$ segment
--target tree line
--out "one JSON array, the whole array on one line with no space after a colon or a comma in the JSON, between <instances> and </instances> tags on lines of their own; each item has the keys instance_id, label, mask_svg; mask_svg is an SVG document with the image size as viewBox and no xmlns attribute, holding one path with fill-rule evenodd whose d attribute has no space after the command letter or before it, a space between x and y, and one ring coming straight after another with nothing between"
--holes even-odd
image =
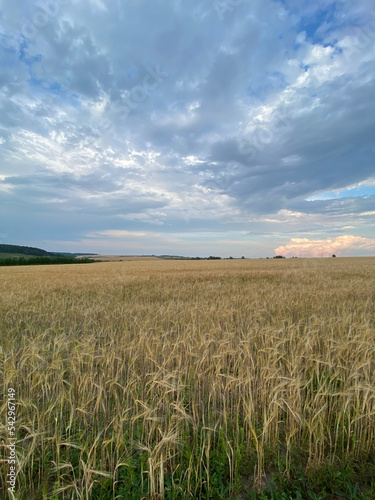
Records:
<instances>
[{"instance_id":1,"label":"tree line","mask_svg":"<svg viewBox=\"0 0 375 500\"><path fill-rule=\"evenodd\" d=\"M67 257L36 257L28 258L21 257L17 258L8 258L0 259L0 266L10 266L31 265L70 264L79 264L86 263L99 262L91 259L85 258L78 259Z\"/></svg>"}]
</instances>

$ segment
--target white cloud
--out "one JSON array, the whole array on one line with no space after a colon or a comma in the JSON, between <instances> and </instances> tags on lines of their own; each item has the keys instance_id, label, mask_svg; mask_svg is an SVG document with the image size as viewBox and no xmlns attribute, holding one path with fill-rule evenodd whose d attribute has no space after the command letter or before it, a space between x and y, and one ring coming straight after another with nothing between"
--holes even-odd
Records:
<instances>
[{"instance_id":1,"label":"white cloud","mask_svg":"<svg viewBox=\"0 0 375 500\"><path fill-rule=\"evenodd\" d=\"M149 233L145 232L136 231L118 230L106 230L102 231L99 231L91 233L89 233L85 236L92 238L107 236L110 238L143 238L149 235Z\"/></svg>"},{"instance_id":2,"label":"white cloud","mask_svg":"<svg viewBox=\"0 0 375 500\"><path fill-rule=\"evenodd\" d=\"M280 254L286 256L311 257L326 257L335 254L340 255L347 250L360 250L371 253L375 251L375 239L371 239L352 235L344 235L334 238L330 238L322 240L313 240L306 238L292 238L289 243L278 247L274 250L275 254Z\"/></svg>"},{"instance_id":3,"label":"white cloud","mask_svg":"<svg viewBox=\"0 0 375 500\"><path fill-rule=\"evenodd\" d=\"M302 159L299 155L295 154L293 155L291 155L282 159L282 163L285 165L296 165L300 163Z\"/></svg>"}]
</instances>

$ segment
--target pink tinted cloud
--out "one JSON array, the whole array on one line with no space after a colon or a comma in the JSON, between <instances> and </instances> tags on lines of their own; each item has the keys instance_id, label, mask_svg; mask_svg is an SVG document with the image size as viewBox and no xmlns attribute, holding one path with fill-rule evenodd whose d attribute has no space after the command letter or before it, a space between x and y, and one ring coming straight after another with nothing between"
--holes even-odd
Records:
<instances>
[{"instance_id":1,"label":"pink tinted cloud","mask_svg":"<svg viewBox=\"0 0 375 500\"><path fill-rule=\"evenodd\" d=\"M283 255L288 257L292 256L309 257L324 257L332 255L341 255L342 251L347 250L367 250L369 254L375 253L375 240L358 236L346 235L345 235L334 238L322 239L292 238L289 243L283 246L280 246L273 251L278 255Z\"/></svg>"}]
</instances>

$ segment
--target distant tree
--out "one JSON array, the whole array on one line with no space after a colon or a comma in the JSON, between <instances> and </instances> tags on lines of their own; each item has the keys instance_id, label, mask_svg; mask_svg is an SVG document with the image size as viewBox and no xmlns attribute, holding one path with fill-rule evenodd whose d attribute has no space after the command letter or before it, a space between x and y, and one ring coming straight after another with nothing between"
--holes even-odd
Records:
<instances>
[{"instance_id":1,"label":"distant tree","mask_svg":"<svg viewBox=\"0 0 375 500\"><path fill-rule=\"evenodd\" d=\"M74 264L91 263L96 262L100 262L93 259L83 258L80 259L64 257L52 257L36 256L32 258L16 257L18 258L8 258L0 259L0 266L10 266L37 265Z\"/></svg>"},{"instance_id":2,"label":"distant tree","mask_svg":"<svg viewBox=\"0 0 375 500\"><path fill-rule=\"evenodd\" d=\"M334 254L331 256L334 258L337 256Z\"/></svg>"},{"instance_id":3,"label":"distant tree","mask_svg":"<svg viewBox=\"0 0 375 500\"><path fill-rule=\"evenodd\" d=\"M243 257L242 255L241 259L245 259L244 255Z\"/></svg>"},{"instance_id":4,"label":"distant tree","mask_svg":"<svg viewBox=\"0 0 375 500\"><path fill-rule=\"evenodd\" d=\"M231 257L230 255L229 259L233 259L232 255Z\"/></svg>"}]
</instances>

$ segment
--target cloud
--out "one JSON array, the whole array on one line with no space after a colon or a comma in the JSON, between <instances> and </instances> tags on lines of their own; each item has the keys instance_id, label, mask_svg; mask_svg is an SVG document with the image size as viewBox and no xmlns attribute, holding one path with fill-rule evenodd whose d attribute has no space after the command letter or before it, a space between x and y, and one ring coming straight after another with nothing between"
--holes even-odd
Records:
<instances>
[{"instance_id":1,"label":"cloud","mask_svg":"<svg viewBox=\"0 0 375 500\"><path fill-rule=\"evenodd\" d=\"M130 238L142 238L148 235L147 234L146 232L133 231L117 230L106 230L104 231L100 231L95 233L91 233L86 235L88 237L92 237L94 238L100 236L107 236L111 238L123 238L121 239Z\"/></svg>"},{"instance_id":2,"label":"cloud","mask_svg":"<svg viewBox=\"0 0 375 500\"><path fill-rule=\"evenodd\" d=\"M375 238L373 175L375 112L374 90L375 60L375 16L371 0L332 2L321 0L314 2L262 0L229 4L220 13L211 0L103 2L98 0L50 1L59 8L53 13L25 0L4 3L0 17L0 147L1 233L20 245L29 241L50 241L48 234L54 234L57 242L76 241L78 246L87 233L108 231L148 231L153 224L166 236L182 231L212 234L226 234L235 241L232 230L244 232L251 238L248 243L265 255L291 236L323 239L331 235L342 237L348 225L355 237ZM220 244L223 252L229 248L223 237ZM360 253L358 245L346 250Z\"/></svg>"},{"instance_id":3,"label":"cloud","mask_svg":"<svg viewBox=\"0 0 375 500\"><path fill-rule=\"evenodd\" d=\"M274 250L275 254L287 256L308 257L326 257L334 254L341 255L343 252L348 251L361 250L366 256L366 252L372 253L375 249L375 239L371 239L367 238L349 235L345 235L334 238L330 238L322 240L313 240L306 238L292 238L288 244L279 247Z\"/></svg>"}]
</instances>

